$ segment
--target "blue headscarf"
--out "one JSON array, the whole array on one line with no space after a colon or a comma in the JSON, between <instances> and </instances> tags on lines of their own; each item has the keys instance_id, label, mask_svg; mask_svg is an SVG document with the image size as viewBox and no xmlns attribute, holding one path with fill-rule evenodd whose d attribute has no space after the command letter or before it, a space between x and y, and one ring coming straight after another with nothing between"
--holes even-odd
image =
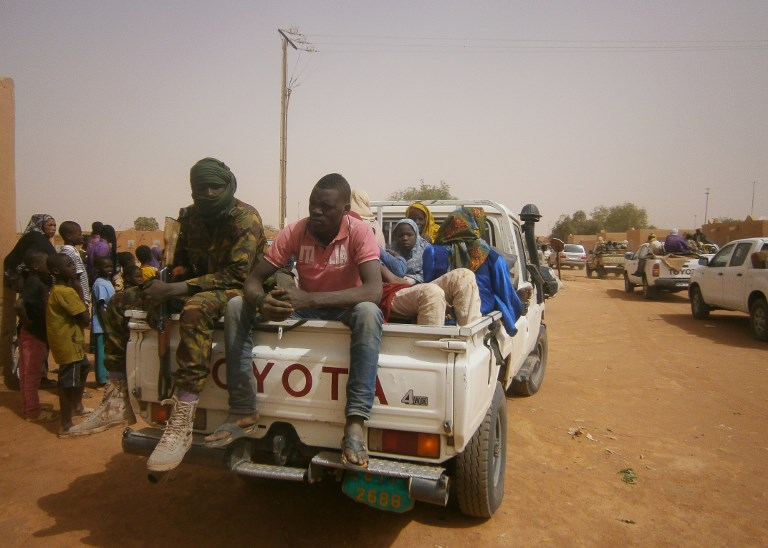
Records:
<instances>
[{"instance_id":1,"label":"blue headscarf","mask_svg":"<svg viewBox=\"0 0 768 548\"><path fill-rule=\"evenodd\" d=\"M423 253L429 243L425 238L420 235L417 224L412 220L408 218L403 218L396 223L392 232L393 236L399 225L406 224L411 227L416 236L416 242L412 250L408 251L401 249L397 246L397 241L393 238L393 242L392 247L407 261L407 271L405 276L412 278L419 283L423 283Z\"/></svg>"}]
</instances>

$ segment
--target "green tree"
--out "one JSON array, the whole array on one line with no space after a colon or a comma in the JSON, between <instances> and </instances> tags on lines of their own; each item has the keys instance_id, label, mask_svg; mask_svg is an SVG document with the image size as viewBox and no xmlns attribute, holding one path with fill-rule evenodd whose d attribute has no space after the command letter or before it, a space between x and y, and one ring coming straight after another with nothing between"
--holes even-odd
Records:
<instances>
[{"instance_id":1,"label":"green tree","mask_svg":"<svg viewBox=\"0 0 768 548\"><path fill-rule=\"evenodd\" d=\"M152 231L159 230L159 224L157 220L153 217L138 217L134 222L134 229L138 231Z\"/></svg>"},{"instance_id":2,"label":"green tree","mask_svg":"<svg viewBox=\"0 0 768 548\"><path fill-rule=\"evenodd\" d=\"M623 232L632 228L639 229L648 227L646 210L628 202L621 205L609 207L599 206L594 208L590 219L583 210L579 210L570 215L561 215L553 227L551 236L566 241L569 234L595 234L602 230L610 232Z\"/></svg>"},{"instance_id":3,"label":"green tree","mask_svg":"<svg viewBox=\"0 0 768 548\"><path fill-rule=\"evenodd\" d=\"M450 193L450 187L445 181L441 181L439 186L427 185L422 178L420 188L410 187L390 194L390 200L412 201L421 200L436 200L445 199L443 200L458 199L454 196Z\"/></svg>"}]
</instances>

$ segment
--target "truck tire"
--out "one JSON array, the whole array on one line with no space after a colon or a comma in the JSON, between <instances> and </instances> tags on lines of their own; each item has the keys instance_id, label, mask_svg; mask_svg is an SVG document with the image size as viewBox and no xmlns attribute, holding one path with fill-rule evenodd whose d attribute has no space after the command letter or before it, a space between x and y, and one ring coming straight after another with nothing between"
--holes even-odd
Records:
<instances>
[{"instance_id":1,"label":"truck tire","mask_svg":"<svg viewBox=\"0 0 768 548\"><path fill-rule=\"evenodd\" d=\"M524 376L514 376L506 393L509 396L517 396L528 397L533 395L538 392L542 384L548 357L548 340L546 326L541 323L539 334L535 348L528 356L521 370L525 369Z\"/></svg>"},{"instance_id":2,"label":"truck tire","mask_svg":"<svg viewBox=\"0 0 768 548\"><path fill-rule=\"evenodd\" d=\"M630 293L634 292L635 285L634 284L630 282L628 274L625 271L624 276L624 286L625 292Z\"/></svg>"},{"instance_id":3,"label":"truck tire","mask_svg":"<svg viewBox=\"0 0 768 548\"><path fill-rule=\"evenodd\" d=\"M593 277L592 276L593 270L587 264L586 269L586 276L589 278Z\"/></svg>"},{"instance_id":4,"label":"truck tire","mask_svg":"<svg viewBox=\"0 0 768 548\"><path fill-rule=\"evenodd\" d=\"M501 383L497 382L492 402L481 424L462 453L457 456L455 486L459 508L465 515L482 518L490 518L500 505L504 496L504 488L507 436L507 412L503 389Z\"/></svg>"},{"instance_id":5,"label":"truck tire","mask_svg":"<svg viewBox=\"0 0 768 548\"><path fill-rule=\"evenodd\" d=\"M596 269L595 269L598 275L598 278L602 279L606 279L607 273L605 267L601 265L597 265Z\"/></svg>"},{"instance_id":6,"label":"truck tire","mask_svg":"<svg viewBox=\"0 0 768 548\"><path fill-rule=\"evenodd\" d=\"M764 299L760 298L753 302L750 307L750 325L753 337L758 340L764 341L768 341L768 302Z\"/></svg>"},{"instance_id":7,"label":"truck tire","mask_svg":"<svg viewBox=\"0 0 768 548\"><path fill-rule=\"evenodd\" d=\"M586 265L580 264L578 267L579 270L584 270L585 266Z\"/></svg>"},{"instance_id":8,"label":"truck tire","mask_svg":"<svg viewBox=\"0 0 768 548\"><path fill-rule=\"evenodd\" d=\"M647 300L653 300L656 296L656 291L653 287L649 285L647 278L644 274L642 280L642 285L643 297Z\"/></svg>"},{"instance_id":9,"label":"truck tire","mask_svg":"<svg viewBox=\"0 0 768 548\"><path fill-rule=\"evenodd\" d=\"M701 320L704 320L708 318L711 310L704 300L698 285L695 285L690 288L690 294L691 310L693 318Z\"/></svg>"}]
</instances>

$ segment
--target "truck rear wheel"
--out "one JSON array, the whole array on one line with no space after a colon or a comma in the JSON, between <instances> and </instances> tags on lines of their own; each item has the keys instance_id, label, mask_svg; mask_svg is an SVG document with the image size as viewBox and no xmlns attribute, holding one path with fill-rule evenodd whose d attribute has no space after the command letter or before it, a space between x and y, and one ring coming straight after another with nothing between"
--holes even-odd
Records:
<instances>
[{"instance_id":1,"label":"truck rear wheel","mask_svg":"<svg viewBox=\"0 0 768 548\"><path fill-rule=\"evenodd\" d=\"M607 274L605 267L601 265L598 265L595 269L597 273L599 278L602 279L606 278Z\"/></svg>"},{"instance_id":2,"label":"truck rear wheel","mask_svg":"<svg viewBox=\"0 0 768 548\"><path fill-rule=\"evenodd\" d=\"M654 299L656 296L656 290L652 287L649 284L646 276L644 274L642 278L642 283L643 297L648 300Z\"/></svg>"},{"instance_id":3,"label":"truck rear wheel","mask_svg":"<svg viewBox=\"0 0 768 548\"><path fill-rule=\"evenodd\" d=\"M521 396L526 397L531 396L538 392L542 384L548 357L548 340L546 326L541 324L536 346L526 359L519 373L514 377L507 391L507 395L512 396Z\"/></svg>"},{"instance_id":4,"label":"truck rear wheel","mask_svg":"<svg viewBox=\"0 0 768 548\"><path fill-rule=\"evenodd\" d=\"M708 318L710 313L710 308L703 299L700 288L696 285L690 288L690 297L692 316L696 319L703 320Z\"/></svg>"},{"instance_id":5,"label":"truck rear wheel","mask_svg":"<svg viewBox=\"0 0 768 548\"><path fill-rule=\"evenodd\" d=\"M634 284L630 282L628 274L625 271L624 276L624 286L625 292L631 293L634 292L634 288L635 288Z\"/></svg>"},{"instance_id":6,"label":"truck rear wheel","mask_svg":"<svg viewBox=\"0 0 768 548\"><path fill-rule=\"evenodd\" d=\"M593 271L587 264L586 269L586 276L589 278L593 277L592 276Z\"/></svg>"},{"instance_id":7,"label":"truck rear wheel","mask_svg":"<svg viewBox=\"0 0 768 548\"><path fill-rule=\"evenodd\" d=\"M750 325L753 336L755 339L763 341L768 341L768 304L765 299L756 299L750 307Z\"/></svg>"},{"instance_id":8,"label":"truck rear wheel","mask_svg":"<svg viewBox=\"0 0 768 548\"><path fill-rule=\"evenodd\" d=\"M503 501L506 458L507 418L506 401L501 383L497 382L492 402L481 424L462 453L457 456L455 486L460 510L466 515L483 518L490 518Z\"/></svg>"}]
</instances>

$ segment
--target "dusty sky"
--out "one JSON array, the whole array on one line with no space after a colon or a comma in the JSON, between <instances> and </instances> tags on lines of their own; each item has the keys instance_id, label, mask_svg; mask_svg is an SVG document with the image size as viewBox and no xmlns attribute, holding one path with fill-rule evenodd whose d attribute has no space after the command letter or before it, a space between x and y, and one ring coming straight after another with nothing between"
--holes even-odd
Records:
<instances>
[{"instance_id":1,"label":"dusty sky","mask_svg":"<svg viewBox=\"0 0 768 548\"><path fill-rule=\"evenodd\" d=\"M137 216L172 217L189 202L188 169L198 159L212 155L226 162L238 177L238 197L258 207L266 224L278 224L281 42L277 29L296 28L316 52L288 51L288 75L293 84L289 107L287 200L289 221L305 215L309 190L324 173L339 172L374 199L385 199L397 189L445 181L459 198L494 198L518 212L525 203L536 203L544 217L539 233L545 234L561 214L630 202L647 209L650 222L660 227L701 225L704 215L743 218L750 213L754 188L754 215L768 218L768 2L743 0L480 2L358 1L69 1L1 0L0 5L0 75L13 77L16 86L17 216L20 228L35 211L77 221L87 228L94 219L128 229Z\"/></svg>"}]
</instances>

